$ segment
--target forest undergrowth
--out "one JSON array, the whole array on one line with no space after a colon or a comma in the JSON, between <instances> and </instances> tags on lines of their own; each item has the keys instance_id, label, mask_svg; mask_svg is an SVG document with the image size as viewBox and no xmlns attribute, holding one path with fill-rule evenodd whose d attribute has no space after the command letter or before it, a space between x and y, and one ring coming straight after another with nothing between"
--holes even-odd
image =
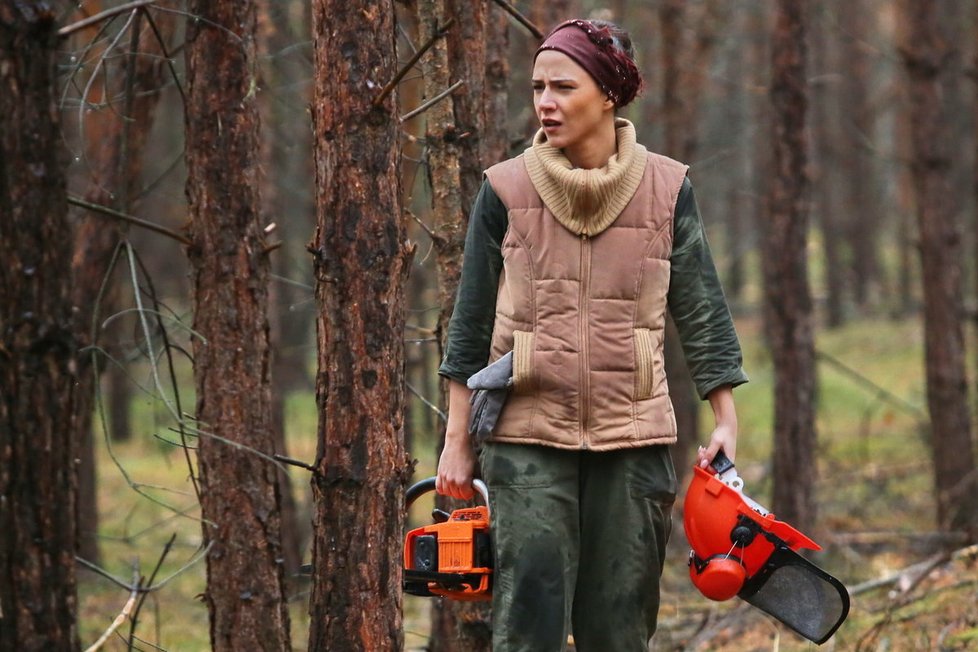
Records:
<instances>
[{"instance_id":1,"label":"forest undergrowth","mask_svg":"<svg viewBox=\"0 0 978 652\"><path fill-rule=\"evenodd\" d=\"M811 559L843 581L853 594L850 616L833 639L820 648L799 638L772 619L736 599L722 604L708 602L688 581L680 495L673 516L673 534L663 579L659 629L652 650L744 651L757 650L978 650L978 550L937 533L927 441L922 329L916 318L897 321L874 320L853 322L837 331L819 331L818 401L819 465L817 531L807 533L825 548ZM175 537L154 578L164 586L150 594L139 612L133 639L134 649L208 650L207 608L201 599L205 584L205 564L196 561L201 540L199 514L182 451L163 439L177 439L163 427L152 397L139 397L132 407L136 434L130 442L112 444L112 454L99 434L99 501L102 566L122 582L152 574L171 537ZM737 318L745 353L745 366L753 381L736 391L741 435L736 459L748 494L762 504L770 505L771 365L763 344L759 321ZM131 594L95 572L79 572L79 619L83 649L96 640L121 611ZM311 462L315 455L316 413L312 393L290 396L287 412L289 456ZM405 646L409 651L427 648L427 599L408 597L405 601ZM306 607L308 583L297 575L290 582L293 648L305 650L308 622ZM418 434L414 454L418 461L416 479L430 474L434 465L434 437ZM305 526L309 526L309 477L302 469L289 468ZM132 626L131 619L118 628L102 650L126 650ZM414 520L424 519L421 500ZM704 409L701 428L705 429L710 417Z\"/></svg>"}]
</instances>

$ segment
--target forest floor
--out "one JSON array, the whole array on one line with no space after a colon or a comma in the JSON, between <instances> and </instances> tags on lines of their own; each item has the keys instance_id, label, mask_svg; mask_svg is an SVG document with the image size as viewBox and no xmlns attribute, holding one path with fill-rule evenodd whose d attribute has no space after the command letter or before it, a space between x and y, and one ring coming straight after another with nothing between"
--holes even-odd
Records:
<instances>
[{"instance_id":1,"label":"forest floor","mask_svg":"<svg viewBox=\"0 0 978 652\"><path fill-rule=\"evenodd\" d=\"M816 336L819 353L818 428L818 528L808 534L825 548L811 560L844 582L853 595L850 616L830 641L820 647L801 639L763 613L736 599L723 603L711 603L694 590L688 578L679 496L663 582L659 628L652 651L854 650L867 651L926 650L978 650L978 550L936 533L931 468L927 443L922 330L916 319L900 321L862 321ZM171 535L177 536L155 580L166 585L150 594L138 617L135 649L195 651L209 649L207 611L202 600L205 570L202 562L193 563L201 541L199 516L182 451L154 436L173 440L163 409L149 397L138 399L135 438L109 447L99 439L99 496L102 567L127 583L134 574L150 575ZM753 381L736 391L741 434L737 462L749 496L769 506L772 399L770 360L761 341L759 323L737 318L745 350L745 366ZM83 648L93 644L122 610L130 594L91 571L79 571L79 621ZM312 395L295 395L288 404L289 456L310 462L315 456L316 413ZM405 601L405 643L408 650L425 650L428 638L427 599L408 596ZM290 584L293 649L306 649L308 586L302 578L292 578ZM430 473L433 467L433 441L418 437L418 478ZM297 500L308 516L309 478L303 470L292 469ZM127 620L102 649L124 651L132 624ZM712 419L704 410L703 429ZM942 548L958 552L941 556Z\"/></svg>"}]
</instances>

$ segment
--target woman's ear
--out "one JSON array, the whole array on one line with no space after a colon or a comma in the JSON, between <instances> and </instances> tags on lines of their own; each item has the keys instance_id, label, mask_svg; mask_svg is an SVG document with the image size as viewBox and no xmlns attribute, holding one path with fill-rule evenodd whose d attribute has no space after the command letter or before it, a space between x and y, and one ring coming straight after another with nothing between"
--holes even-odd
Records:
<instances>
[{"instance_id":1,"label":"woman's ear","mask_svg":"<svg viewBox=\"0 0 978 652\"><path fill-rule=\"evenodd\" d=\"M615 110L615 103L610 97L606 96L604 102L603 107L605 111L611 110Z\"/></svg>"}]
</instances>

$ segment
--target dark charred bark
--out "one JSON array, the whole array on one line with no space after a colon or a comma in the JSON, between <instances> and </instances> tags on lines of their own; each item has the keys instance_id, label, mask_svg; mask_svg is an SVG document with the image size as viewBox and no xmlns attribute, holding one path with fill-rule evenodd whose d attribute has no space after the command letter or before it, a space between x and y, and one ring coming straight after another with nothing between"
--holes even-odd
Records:
<instances>
[{"instance_id":1,"label":"dark charred bark","mask_svg":"<svg viewBox=\"0 0 978 652\"><path fill-rule=\"evenodd\" d=\"M805 127L807 105L806 64L807 59L805 1L801 0L778 0L772 46L772 74L770 95L773 107L773 172L768 198L768 211L763 255L766 329L775 369L774 468L773 509L779 516L805 531L810 531L815 521L815 367L812 302L807 279L806 243L809 207L808 148Z\"/></svg>"},{"instance_id":2,"label":"dark charred bark","mask_svg":"<svg viewBox=\"0 0 978 652\"><path fill-rule=\"evenodd\" d=\"M410 257L402 214L399 178L399 127L395 92L374 106L379 91L396 73L394 6L390 1L364 6L339 0L316 0L313 4L314 62L315 66L313 112L317 199L317 229L311 248L315 255L316 294L320 312L317 324L318 355L317 404L320 411L318 451L314 479L313 589L311 597L309 650L398 650L403 648L401 578L404 514L403 491L411 470L403 447L404 379L404 292Z\"/></svg>"},{"instance_id":3,"label":"dark charred bark","mask_svg":"<svg viewBox=\"0 0 978 652\"><path fill-rule=\"evenodd\" d=\"M259 119L256 99L255 6L251 1L229 0L191 2L188 11L202 19L187 25L186 156L188 173L187 192L191 215L189 256L194 270L194 328L203 338L194 340L194 371L197 390L198 452L204 539L211 547L207 557L207 589L204 597L210 615L210 637L213 650L290 650L280 537L280 502L275 466L252 451L271 454L268 320L268 263L265 236L259 213Z\"/></svg>"},{"instance_id":4,"label":"dark charred bark","mask_svg":"<svg viewBox=\"0 0 978 652\"><path fill-rule=\"evenodd\" d=\"M58 43L55 11L45 3L23 3L6 0L0 2L0 155L0 242L4 242L4 260L0 268L0 433L0 649L34 652L77 649L75 556L75 442L72 436L71 411L76 369L76 344L70 302L71 227L68 220L64 165L55 101L56 85L55 53Z\"/></svg>"},{"instance_id":5,"label":"dark charred bark","mask_svg":"<svg viewBox=\"0 0 978 652\"><path fill-rule=\"evenodd\" d=\"M915 193L924 302L925 350L928 407L931 419L931 442L933 451L938 523L942 528L967 530L972 538L978 535L978 503L973 499L978 482L971 432L962 319L962 240L949 180L951 166L950 133L942 98L941 81L947 62L947 43L939 24L940 4L932 0L905 1L902 19L906 26L908 39L901 49L910 84L909 118L911 127L913 188Z\"/></svg>"}]
</instances>

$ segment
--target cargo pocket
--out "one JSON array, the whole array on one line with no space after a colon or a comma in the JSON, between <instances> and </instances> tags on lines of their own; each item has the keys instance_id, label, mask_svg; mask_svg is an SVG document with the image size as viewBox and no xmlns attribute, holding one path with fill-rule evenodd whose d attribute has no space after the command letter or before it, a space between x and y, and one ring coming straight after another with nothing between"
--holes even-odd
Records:
<instances>
[{"instance_id":1,"label":"cargo pocket","mask_svg":"<svg viewBox=\"0 0 978 652\"><path fill-rule=\"evenodd\" d=\"M514 346L513 365L513 388L516 393L524 393L532 388L533 380L533 345L534 337L531 331L513 331Z\"/></svg>"},{"instance_id":2,"label":"cargo pocket","mask_svg":"<svg viewBox=\"0 0 978 652\"><path fill-rule=\"evenodd\" d=\"M654 338L652 330L647 328L635 328L634 333L635 365L635 389L636 399L642 399L649 398L652 394L654 383Z\"/></svg>"}]
</instances>

